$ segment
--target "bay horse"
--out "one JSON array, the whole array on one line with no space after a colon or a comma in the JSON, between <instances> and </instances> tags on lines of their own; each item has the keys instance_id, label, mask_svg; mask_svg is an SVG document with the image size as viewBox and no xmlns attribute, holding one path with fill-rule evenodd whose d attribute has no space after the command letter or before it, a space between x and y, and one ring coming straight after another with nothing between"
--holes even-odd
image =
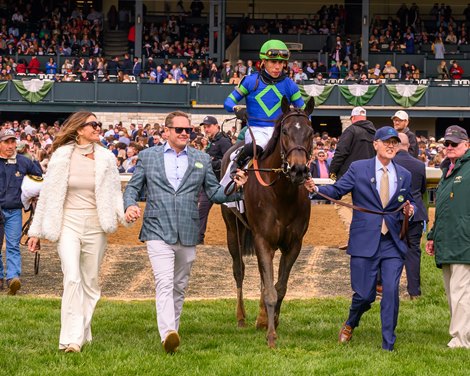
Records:
<instances>
[{"instance_id":1,"label":"bay horse","mask_svg":"<svg viewBox=\"0 0 470 376\"><path fill-rule=\"evenodd\" d=\"M308 197L308 193L303 185L309 174L308 164L313 150L313 129L309 118L314 106L313 97L307 104L305 110L291 109L285 96L281 102L282 114L275 124L273 135L258 162L262 180L273 184L269 186L261 185L251 168L247 170L249 178L243 189L246 220L240 218L240 214L234 212L233 208L222 205L222 213L227 229L227 243L233 261L232 268L237 287L237 319L239 328L245 326L246 314L243 299L243 284L245 267L242 255L247 255L256 253L261 280L261 294L256 328L267 330L266 338L269 347L274 348L277 340L276 329L278 325L281 305L287 291L288 279L292 268L300 252L303 238L309 225L311 204ZM274 284L273 258L278 248L282 253L279 266L277 283ZM232 147L225 155L222 162L222 170L227 169L230 154L240 145ZM283 172L270 172L273 168Z\"/></svg>"}]
</instances>

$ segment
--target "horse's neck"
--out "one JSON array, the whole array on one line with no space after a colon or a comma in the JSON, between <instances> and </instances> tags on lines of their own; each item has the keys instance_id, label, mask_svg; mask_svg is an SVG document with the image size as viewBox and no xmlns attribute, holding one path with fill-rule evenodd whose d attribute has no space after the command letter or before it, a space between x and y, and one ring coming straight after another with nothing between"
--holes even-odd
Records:
<instances>
[{"instance_id":1,"label":"horse's neck","mask_svg":"<svg viewBox=\"0 0 470 376\"><path fill-rule=\"evenodd\" d=\"M272 186L272 188L276 194L285 198L291 196L297 196L299 192L298 187L290 182L282 172L280 174L279 180ZM282 167L281 149L280 144L280 139L279 139L273 152L259 163L259 168L272 168L276 169ZM273 173L269 175L273 178L277 175Z\"/></svg>"},{"instance_id":2,"label":"horse's neck","mask_svg":"<svg viewBox=\"0 0 470 376\"><path fill-rule=\"evenodd\" d=\"M282 164L280 145L280 137L273 152L259 163L260 167L265 168L280 168Z\"/></svg>"}]
</instances>

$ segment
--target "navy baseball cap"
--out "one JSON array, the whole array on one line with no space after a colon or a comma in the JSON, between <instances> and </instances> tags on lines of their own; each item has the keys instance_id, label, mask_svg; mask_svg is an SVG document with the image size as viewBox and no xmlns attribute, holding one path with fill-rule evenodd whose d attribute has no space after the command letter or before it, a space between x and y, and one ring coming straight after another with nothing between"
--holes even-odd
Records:
<instances>
[{"instance_id":1,"label":"navy baseball cap","mask_svg":"<svg viewBox=\"0 0 470 376\"><path fill-rule=\"evenodd\" d=\"M384 126L384 127L378 129L375 134L374 140L379 140L383 141L387 140L391 138L397 139L399 143L400 142L399 135L398 137L398 132L392 127L388 126Z\"/></svg>"}]
</instances>

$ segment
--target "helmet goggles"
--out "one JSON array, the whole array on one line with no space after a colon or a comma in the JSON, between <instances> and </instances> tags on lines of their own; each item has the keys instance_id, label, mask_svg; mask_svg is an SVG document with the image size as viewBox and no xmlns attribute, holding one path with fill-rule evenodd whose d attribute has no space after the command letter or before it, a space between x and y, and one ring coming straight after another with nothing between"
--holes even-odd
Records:
<instances>
[{"instance_id":1,"label":"helmet goggles","mask_svg":"<svg viewBox=\"0 0 470 376\"><path fill-rule=\"evenodd\" d=\"M290 56L290 54L289 50L281 49L268 49L264 54L266 59L271 60L269 59L276 60L288 60Z\"/></svg>"}]
</instances>

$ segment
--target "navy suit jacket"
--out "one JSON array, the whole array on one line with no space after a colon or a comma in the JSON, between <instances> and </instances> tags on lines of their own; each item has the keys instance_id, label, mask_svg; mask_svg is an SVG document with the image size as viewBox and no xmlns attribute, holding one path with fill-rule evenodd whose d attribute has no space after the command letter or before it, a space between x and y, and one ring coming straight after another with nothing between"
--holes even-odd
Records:
<instances>
[{"instance_id":1,"label":"navy suit jacket","mask_svg":"<svg viewBox=\"0 0 470 376\"><path fill-rule=\"evenodd\" d=\"M410 172L412 177L411 187L412 185L412 195L415 202L415 210L413 218L413 222L427 221L428 217L427 210L423 202L422 197L426 190L426 173L425 164L405 151L399 151L394 159L396 163L402 166Z\"/></svg>"},{"instance_id":2,"label":"navy suit jacket","mask_svg":"<svg viewBox=\"0 0 470 376\"><path fill-rule=\"evenodd\" d=\"M353 203L358 206L372 210L389 212L395 210L404 202L408 200L414 205L411 193L411 175L409 171L392 161L395 167L397 176L397 187L396 191L385 208L383 208L379 194L376 187L375 166L375 157L370 159L356 161L352 163L346 173L333 185L319 187L319 191L335 199L339 199L351 191ZM404 257L407 251L407 243L399 238L401 227L400 212L383 216L374 214L365 213L354 210L350 230L350 234L347 253L352 256L367 257L373 257L378 250L381 234L382 219L384 218L391 236L400 254Z\"/></svg>"}]
</instances>

